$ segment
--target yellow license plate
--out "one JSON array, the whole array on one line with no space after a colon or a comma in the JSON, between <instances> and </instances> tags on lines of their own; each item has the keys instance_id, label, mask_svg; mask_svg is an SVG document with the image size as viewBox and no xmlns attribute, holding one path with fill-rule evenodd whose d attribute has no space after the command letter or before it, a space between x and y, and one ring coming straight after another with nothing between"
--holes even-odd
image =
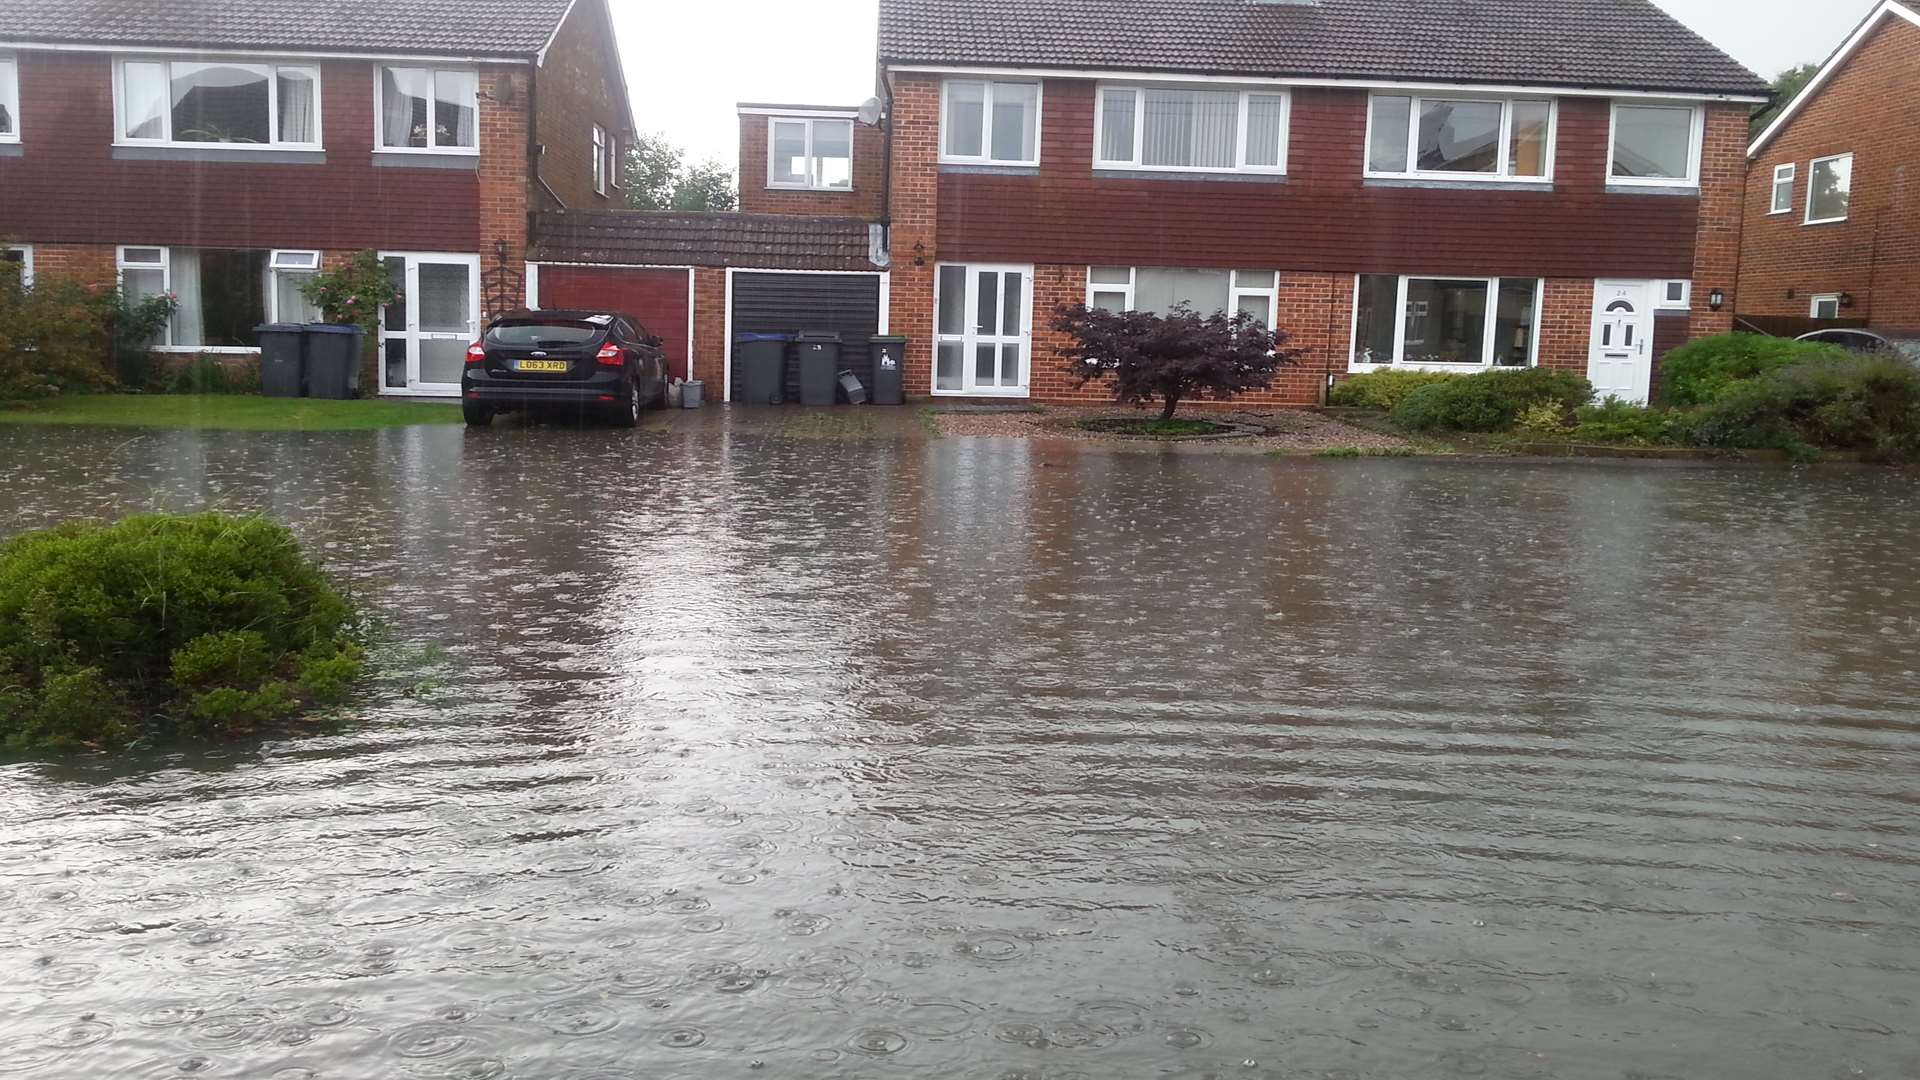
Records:
<instances>
[{"instance_id":1,"label":"yellow license plate","mask_svg":"<svg viewBox=\"0 0 1920 1080\"><path fill-rule=\"evenodd\" d=\"M516 360L515 365L515 370L525 372L564 372L568 370L568 365L565 361L547 360Z\"/></svg>"}]
</instances>

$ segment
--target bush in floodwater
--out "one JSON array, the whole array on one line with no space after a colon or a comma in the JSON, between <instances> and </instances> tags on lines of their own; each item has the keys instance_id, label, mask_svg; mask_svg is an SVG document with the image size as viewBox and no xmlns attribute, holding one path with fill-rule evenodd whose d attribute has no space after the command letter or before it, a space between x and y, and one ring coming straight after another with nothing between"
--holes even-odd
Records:
<instances>
[{"instance_id":1,"label":"bush in floodwater","mask_svg":"<svg viewBox=\"0 0 1920 1080\"><path fill-rule=\"evenodd\" d=\"M1556 402L1562 408L1583 406L1592 400L1593 388L1585 377L1566 371L1537 367L1510 371L1492 370L1465 377L1452 377L1417 389L1407 395L1393 411L1390 418L1399 426L1412 431L1502 432L1513 428L1526 408L1542 402Z\"/></svg>"},{"instance_id":2,"label":"bush in floodwater","mask_svg":"<svg viewBox=\"0 0 1920 1080\"><path fill-rule=\"evenodd\" d=\"M1421 387L1464 377L1453 373L1412 370L1387 369L1355 375L1341 380L1328 393L1328 404L1332 406L1392 410L1407 396Z\"/></svg>"},{"instance_id":3,"label":"bush in floodwater","mask_svg":"<svg viewBox=\"0 0 1920 1080\"><path fill-rule=\"evenodd\" d=\"M0 543L0 743L12 749L118 747L140 736L150 716L167 717L186 735L207 740L232 736L342 694L359 675L361 648L354 636L354 609L302 552L289 530L265 520L212 514L182 515L148 514L109 524L73 525L27 534Z\"/></svg>"}]
</instances>

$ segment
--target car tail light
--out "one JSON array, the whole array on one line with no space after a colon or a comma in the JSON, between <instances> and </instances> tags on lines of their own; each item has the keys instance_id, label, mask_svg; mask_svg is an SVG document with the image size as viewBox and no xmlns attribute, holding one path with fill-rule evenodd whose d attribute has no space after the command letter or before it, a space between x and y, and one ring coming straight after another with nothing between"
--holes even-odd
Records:
<instances>
[{"instance_id":1,"label":"car tail light","mask_svg":"<svg viewBox=\"0 0 1920 1080\"><path fill-rule=\"evenodd\" d=\"M617 345L610 343L601 348L596 355L596 362L602 366L615 367L624 367L624 357L622 349Z\"/></svg>"},{"instance_id":2,"label":"car tail light","mask_svg":"<svg viewBox=\"0 0 1920 1080\"><path fill-rule=\"evenodd\" d=\"M484 363L486 356L485 351L481 343L473 343L465 352L465 363L470 365Z\"/></svg>"}]
</instances>

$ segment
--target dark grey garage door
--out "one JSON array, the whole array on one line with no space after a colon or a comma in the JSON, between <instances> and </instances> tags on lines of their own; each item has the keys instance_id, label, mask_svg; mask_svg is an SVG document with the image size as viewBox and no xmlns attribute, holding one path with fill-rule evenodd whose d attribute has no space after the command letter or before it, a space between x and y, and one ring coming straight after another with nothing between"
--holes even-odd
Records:
<instances>
[{"instance_id":1,"label":"dark grey garage door","mask_svg":"<svg viewBox=\"0 0 1920 1080\"><path fill-rule=\"evenodd\" d=\"M853 371L869 389L873 386L867 340L878 332L880 303L878 274L805 274L766 272L736 272L733 278L732 331L796 333L810 331L838 331L843 337L841 368ZM785 396L788 401L798 401L797 371L790 351ZM744 397L744 368L736 361L733 368L731 398L738 401Z\"/></svg>"}]
</instances>

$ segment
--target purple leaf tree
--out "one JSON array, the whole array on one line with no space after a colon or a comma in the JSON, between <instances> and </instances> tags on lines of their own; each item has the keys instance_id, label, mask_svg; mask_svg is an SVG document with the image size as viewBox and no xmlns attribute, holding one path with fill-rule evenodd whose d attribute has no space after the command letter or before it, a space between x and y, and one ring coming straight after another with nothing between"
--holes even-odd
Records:
<instances>
[{"instance_id":1,"label":"purple leaf tree","mask_svg":"<svg viewBox=\"0 0 1920 1080\"><path fill-rule=\"evenodd\" d=\"M1115 402L1130 404L1162 403L1161 420L1171 419L1182 400L1211 398L1225 401L1245 392L1268 388L1281 368L1297 362L1298 354L1284 350L1285 332L1270 331L1247 313L1201 315L1181 304L1164 315L1148 311L1115 312L1080 304L1059 307L1050 326L1071 341L1057 350L1076 386L1112 377Z\"/></svg>"}]
</instances>

